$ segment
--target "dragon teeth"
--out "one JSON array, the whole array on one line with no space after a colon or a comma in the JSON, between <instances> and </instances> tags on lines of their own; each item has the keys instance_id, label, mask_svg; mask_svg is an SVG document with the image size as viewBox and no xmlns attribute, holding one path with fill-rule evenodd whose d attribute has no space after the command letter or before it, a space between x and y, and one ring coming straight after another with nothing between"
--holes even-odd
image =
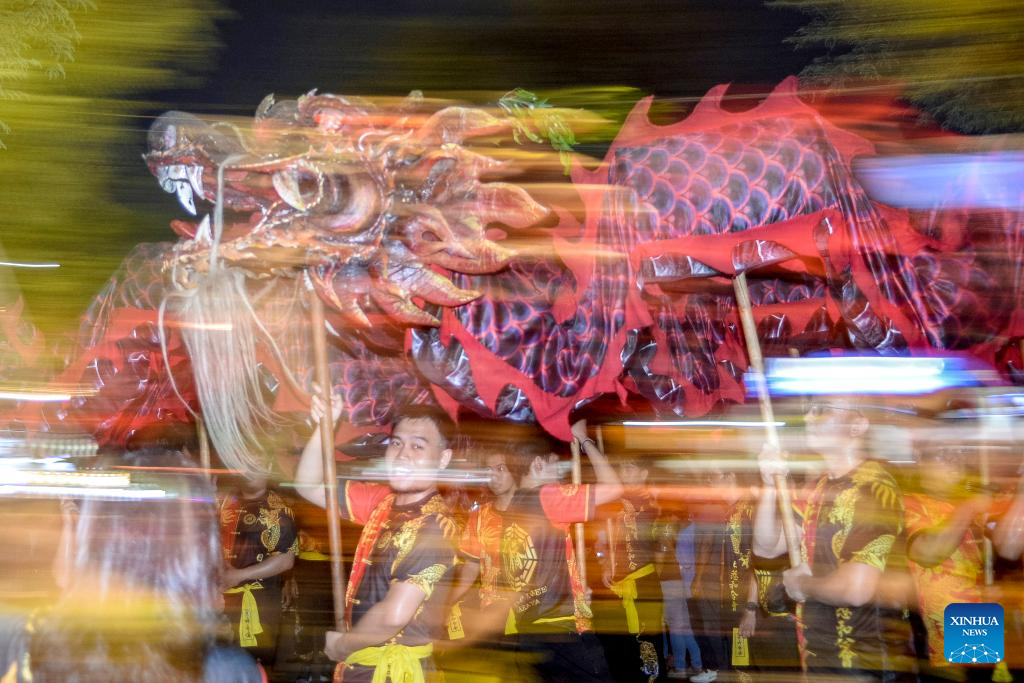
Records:
<instances>
[{"instance_id":1,"label":"dragon teeth","mask_svg":"<svg viewBox=\"0 0 1024 683\"><path fill-rule=\"evenodd\" d=\"M195 165L188 167L186 174L188 179L196 195L203 199L204 196L203 177L203 170L201 166Z\"/></svg>"},{"instance_id":2,"label":"dragon teeth","mask_svg":"<svg viewBox=\"0 0 1024 683\"><path fill-rule=\"evenodd\" d=\"M193 189L189 183L178 181L175 190L179 202L188 213L193 216L197 216L193 195Z\"/></svg>"},{"instance_id":3,"label":"dragon teeth","mask_svg":"<svg viewBox=\"0 0 1024 683\"><path fill-rule=\"evenodd\" d=\"M212 234L209 214L206 214L197 227L194 239L197 243L204 244L212 243Z\"/></svg>"}]
</instances>

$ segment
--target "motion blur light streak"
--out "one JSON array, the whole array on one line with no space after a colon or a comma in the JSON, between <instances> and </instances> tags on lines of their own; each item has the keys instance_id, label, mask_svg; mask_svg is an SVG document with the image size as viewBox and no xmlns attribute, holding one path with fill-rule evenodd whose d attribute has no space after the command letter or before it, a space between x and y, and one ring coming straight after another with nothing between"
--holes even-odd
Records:
<instances>
[{"instance_id":1,"label":"motion blur light streak","mask_svg":"<svg viewBox=\"0 0 1024 683\"><path fill-rule=\"evenodd\" d=\"M621 423L625 426L674 427L672 428L684 427L726 427L749 428L763 428L769 424L778 427L785 427L786 423L782 421L775 421L771 423L760 421L734 421L702 420L695 420L691 421L625 421Z\"/></svg>"},{"instance_id":2,"label":"motion blur light streak","mask_svg":"<svg viewBox=\"0 0 1024 683\"><path fill-rule=\"evenodd\" d=\"M6 267L23 268L59 268L61 264L55 263L30 263L18 262L0 261L0 266Z\"/></svg>"},{"instance_id":3,"label":"motion blur light streak","mask_svg":"<svg viewBox=\"0 0 1024 683\"><path fill-rule=\"evenodd\" d=\"M766 359L765 377L770 392L775 395L893 394L902 395L929 393L953 387L978 387L985 373L969 370L960 358L855 357L785 358ZM755 378L747 376L748 392L752 392L755 387Z\"/></svg>"},{"instance_id":4,"label":"motion blur light streak","mask_svg":"<svg viewBox=\"0 0 1024 683\"><path fill-rule=\"evenodd\" d=\"M117 473L63 472L33 471L12 471L0 471L0 485L15 486L50 487L61 486L79 488L107 489L128 487L131 483L130 475Z\"/></svg>"},{"instance_id":5,"label":"motion blur light streak","mask_svg":"<svg viewBox=\"0 0 1024 683\"><path fill-rule=\"evenodd\" d=\"M858 159L854 164L855 172L873 199L893 206L929 210L937 206L948 207L971 207L993 209L1019 209L1024 201L1024 154L1017 152L996 152L985 154L929 154Z\"/></svg>"},{"instance_id":6,"label":"motion blur light streak","mask_svg":"<svg viewBox=\"0 0 1024 683\"><path fill-rule=\"evenodd\" d=\"M69 394L46 393L14 392L0 391L0 399L5 400L42 402L53 402L68 401L73 397Z\"/></svg>"},{"instance_id":7,"label":"motion blur light streak","mask_svg":"<svg viewBox=\"0 0 1024 683\"><path fill-rule=\"evenodd\" d=\"M11 495L26 495L52 497L62 497L73 496L77 498L99 498L133 500L164 499L170 497L167 491L156 489L145 489L137 490L114 488L91 488L87 489L68 486L38 486L16 485L0 485L0 496Z\"/></svg>"}]
</instances>

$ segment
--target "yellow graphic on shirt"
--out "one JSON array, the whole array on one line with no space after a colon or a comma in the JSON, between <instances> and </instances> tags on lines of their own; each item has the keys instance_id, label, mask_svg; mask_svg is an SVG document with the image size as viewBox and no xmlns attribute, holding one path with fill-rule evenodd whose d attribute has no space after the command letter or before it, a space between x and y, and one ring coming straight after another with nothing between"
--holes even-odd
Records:
<instances>
[{"instance_id":1,"label":"yellow graphic on shirt","mask_svg":"<svg viewBox=\"0 0 1024 683\"><path fill-rule=\"evenodd\" d=\"M396 548L397 552L396 556L391 565L391 573L395 574L398 568L413 549L420 530L424 525L426 518L421 516L407 521L402 524L398 532L393 535L390 539L390 543Z\"/></svg>"},{"instance_id":2,"label":"yellow graphic on shirt","mask_svg":"<svg viewBox=\"0 0 1024 683\"><path fill-rule=\"evenodd\" d=\"M530 584L538 563L538 557L530 535L523 529L514 523L506 527L503 533L501 545L501 558L506 581L512 590L519 591Z\"/></svg>"},{"instance_id":3,"label":"yellow graphic on shirt","mask_svg":"<svg viewBox=\"0 0 1024 683\"><path fill-rule=\"evenodd\" d=\"M409 583L417 586L425 593L428 599L430 598L436 585L441 579L447 571L447 566L443 564L434 564L411 576L406 581Z\"/></svg>"},{"instance_id":4,"label":"yellow graphic on shirt","mask_svg":"<svg viewBox=\"0 0 1024 683\"><path fill-rule=\"evenodd\" d=\"M259 511L259 523L266 528L261 532L260 539L262 544L267 551L275 551L281 535L280 516L280 509L269 509L261 507Z\"/></svg>"}]
</instances>

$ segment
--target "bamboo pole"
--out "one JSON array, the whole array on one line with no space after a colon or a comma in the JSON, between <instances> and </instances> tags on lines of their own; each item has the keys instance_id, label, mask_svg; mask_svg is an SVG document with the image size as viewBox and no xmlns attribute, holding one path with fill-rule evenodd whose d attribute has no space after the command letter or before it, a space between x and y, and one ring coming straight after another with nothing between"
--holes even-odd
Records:
<instances>
[{"instance_id":1,"label":"bamboo pole","mask_svg":"<svg viewBox=\"0 0 1024 683\"><path fill-rule=\"evenodd\" d=\"M763 359L754 321L745 272L741 272L733 280L739 314L752 372L757 389L762 419L765 425L766 439L769 445L776 450L780 450L780 442L775 423L774 413L765 380ZM783 530L791 566L798 566L801 562L800 545L795 518L792 508L790 491L785 476L776 474L774 478L780 510Z\"/></svg>"},{"instance_id":2,"label":"bamboo pole","mask_svg":"<svg viewBox=\"0 0 1024 683\"><path fill-rule=\"evenodd\" d=\"M204 472L204 476L208 481L212 481L212 476L211 453L208 435L202 417L198 416L196 420L197 439L199 448L200 464Z\"/></svg>"},{"instance_id":3,"label":"bamboo pole","mask_svg":"<svg viewBox=\"0 0 1024 683\"><path fill-rule=\"evenodd\" d=\"M574 526L576 550L576 562L580 578L584 588L587 589L587 567L585 549L585 528L583 523L576 523ZM571 442L572 467L571 474L573 484L578 486L582 483L581 450L581 444L574 438Z\"/></svg>"},{"instance_id":4,"label":"bamboo pole","mask_svg":"<svg viewBox=\"0 0 1024 683\"><path fill-rule=\"evenodd\" d=\"M345 590L346 582L343 561L336 465L334 457L334 430L331 401L332 386L328 369L326 332L323 303L315 291L309 290L309 296L316 377L324 409L320 419L320 426L326 508L331 566L333 605L337 631L345 631Z\"/></svg>"},{"instance_id":5,"label":"bamboo pole","mask_svg":"<svg viewBox=\"0 0 1024 683\"><path fill-rule=\"evenodd\" d=\"M616 548L615 546L614 521L609 517L606 521L606 534L607 536L609 565L611 572L612 580L616 576L617 568ZM601 453L607 455L604 447L603 434L603 430L599 424L595 429L596 444Z\"/></svg>"},{"instance_id":6,"label":"bamboo pole","mask_svg":"<svg viewBox=\"0 0 1024 683\"><path fill-rule=\"evenodd\" d=\"M984 586L992 586L994 583L994 555L992 541L987 534L983 534L983 554ZM985 441L983 439L982 444L982 450L980 454L980 476L983 489L987 496L991 480L990 469L989 450ZM983 518L983 522L987 521L987 516Z\"/></svg>"}]
</instances>

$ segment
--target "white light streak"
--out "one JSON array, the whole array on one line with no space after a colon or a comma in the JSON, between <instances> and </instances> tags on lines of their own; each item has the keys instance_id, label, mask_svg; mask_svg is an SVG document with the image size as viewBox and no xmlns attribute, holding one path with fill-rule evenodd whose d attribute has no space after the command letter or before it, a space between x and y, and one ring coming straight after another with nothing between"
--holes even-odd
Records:
<instances>
[{"instance_id":1,"label":"white light streak","mask_svg":"<svg viewBox=\"0 0 1024 683\"><path fill-rule=\"evenodd\" d=\"M765 426L772 425L778 427L785 427L786 423L782 421L777 421L769 423L762 421L727 421L705 420L694 420L692 421L625 421L621 423L625 426L664 427L694 427L709 428L726 427L749 428L764 428Z\"/></svg>"},{"instance_id":2,"label":"white light streak","mask_svg":"<svg viewBox=\"0 0 1024 683\"><path fill-rule=\"evenodd\" d=\"M161 499L169 497L168 492L161 489L95 488L88 488L69 486L38 486L16 485L0 485L0 496L9 495L32 495L62 497L68 496L79 498L111 498L131 500L156 499Z\"/></svg>"},{"instance_id":3,"label":"white light streak","mask_svg":"<svg viewBox=\"0 0 1024 683\"><path fill-rule=\"evenodd\" d=\"M30 263L20 262L0 261L0 267L25 268L31 268L35 269L44 268L59 268L61 264L55 263Z\"/></svg>"},{"instance_id":4,"label":"white light streak","mask_svg":"<svg viewBox=\"0 0 1024 683\"><path fill-rule=\"evenodd\" d=\"M37 402L53 402L68 401L73 397L70 394L60 393L4 391L0 391L0 400L28 401Z\"/></svg>"}]
</instances>

